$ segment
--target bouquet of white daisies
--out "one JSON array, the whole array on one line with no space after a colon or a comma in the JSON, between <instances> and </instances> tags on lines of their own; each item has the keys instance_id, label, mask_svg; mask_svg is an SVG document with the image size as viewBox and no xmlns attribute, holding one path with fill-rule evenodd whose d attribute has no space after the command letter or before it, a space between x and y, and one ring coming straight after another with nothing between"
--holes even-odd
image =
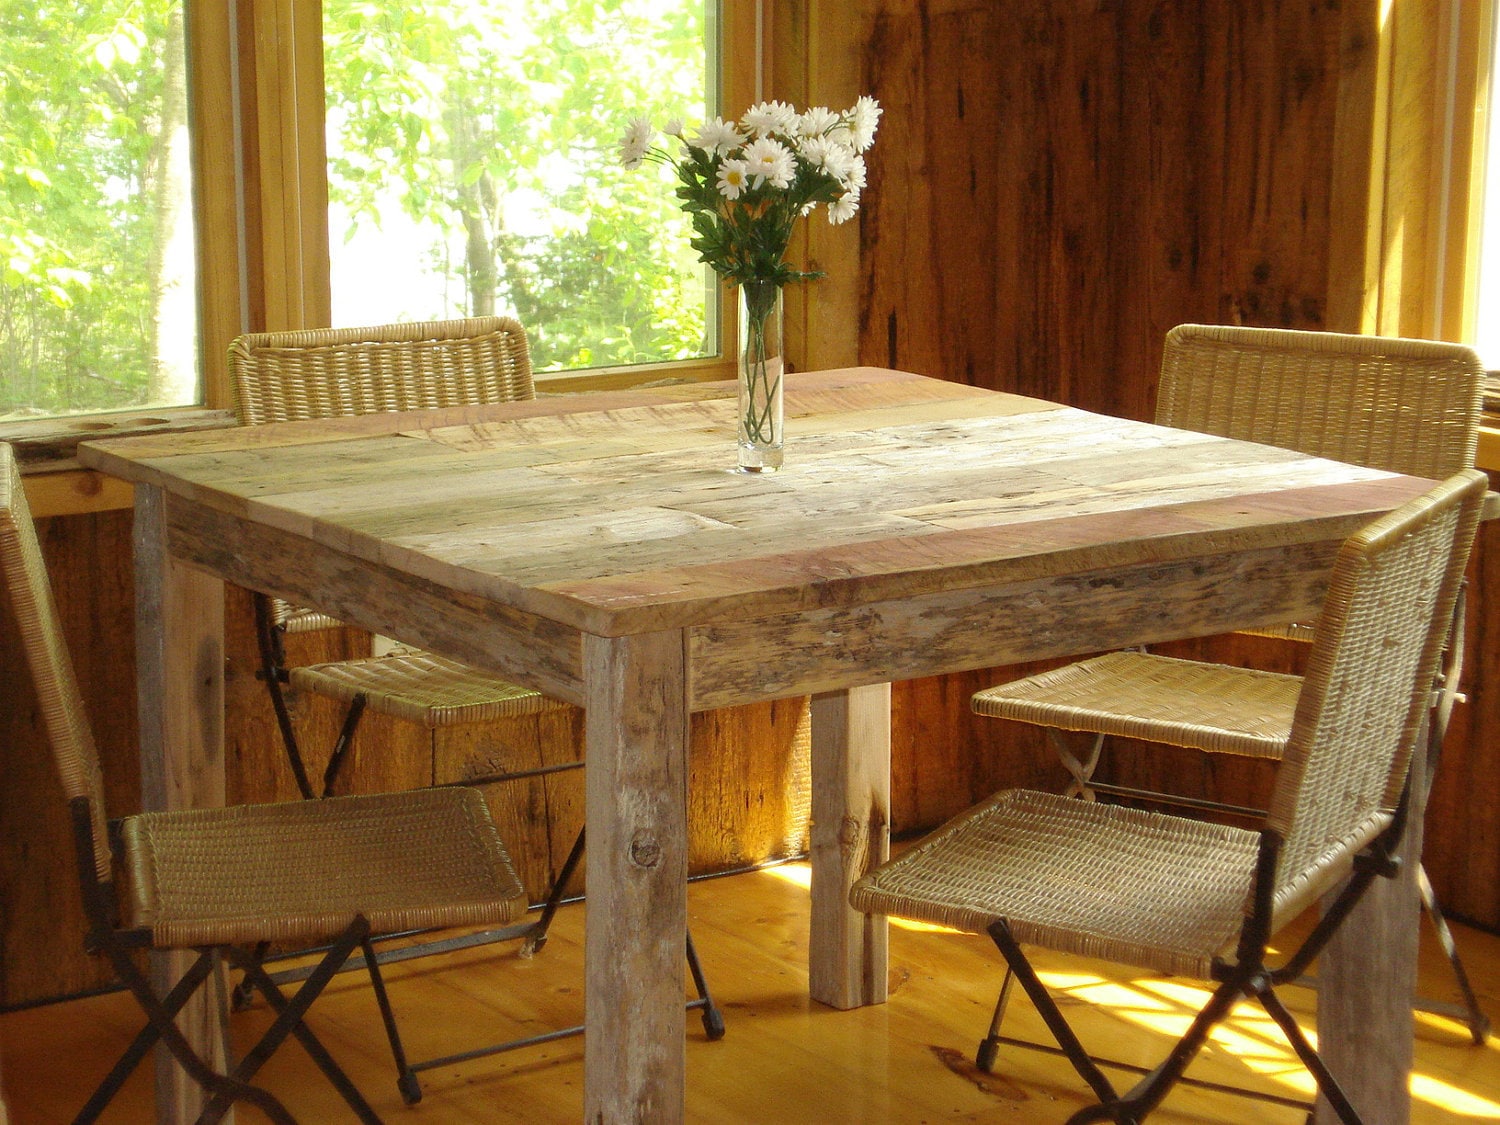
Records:
<instances>
[{"instance_id":1,"label":"bouquet of white daisies","mask_svg":"<svg viewBox=\"0 0 1500 1125\"><path fill-rule=\"evenodd\" d=\"M789 267L783 260L796 221L825 203L831 223L844 223L856 213L866 180L865 153L872 144L882 110L874 99L865 95L843 113L816 106L800 112L780 101L763 102L750 108L737 122L714 118L688 136L680 122L670 122L662 132L678 141L675 152L656 144L658 132L644 117L632 121L619 146L620 163L630 171L649 161L674 166L678 180L677 195L692 218L695 234L691 246L730 285L759 281L780 285L819 276Z\"/></svg>"}]
</instances>

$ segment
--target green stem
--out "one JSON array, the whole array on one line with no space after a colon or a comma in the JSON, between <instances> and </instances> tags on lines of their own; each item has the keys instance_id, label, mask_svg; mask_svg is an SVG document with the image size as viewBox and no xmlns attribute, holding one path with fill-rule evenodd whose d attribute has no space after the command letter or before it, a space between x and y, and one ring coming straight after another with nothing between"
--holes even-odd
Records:
<instances>
[{"instance_id":1,"label":"green stem","mask_svg":"<svg viewBox=\"0 0 1500 1125\"><path fill-rule=\"evenodd\" d=\"M746 333L742 363L747 384L747 402L742 424L744 439L757 445L774 445L779 438L773 406L781 378L779 369L773 377L768 370L769 355L766 335L767 323L775 311L779 290L775 282L760 280L742 282L746 320Z\"/></svg>"}]
</instances>

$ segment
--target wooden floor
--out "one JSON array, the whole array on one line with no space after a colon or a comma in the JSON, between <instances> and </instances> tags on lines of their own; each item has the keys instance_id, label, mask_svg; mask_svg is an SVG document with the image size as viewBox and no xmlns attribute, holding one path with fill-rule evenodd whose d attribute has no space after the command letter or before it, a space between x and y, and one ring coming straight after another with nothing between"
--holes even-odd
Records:
<instances>
[{"instance_id":1,"label":"wooden floor","mask_svg":"<svg viewBox=\"0 0 1500 1125\"><path fill-rule=\"evenodd\" d=\"M729 1032L721 1042L708 1042L695 1014L688 1015L688 1118L694 1122L797 1123L1060 1122L1085 1102L1081 1083L1064 1062L1031 1050L1008 1050L995 1077L974 1070L971 1058L1001 976L998 955L985 941L954 933L891 929L891 1001L884 1006L837 1013L806 999L807 868L793 866L695 883L690 890L690 920L711 984L725 1012ZM389 1123L570 1122L582 1117L582 1041L576 1038L425 1073L423 1102L406 1109L393 1086L366 977L343 975L314 1009L314 1026ZM530 961L517 958L514 946L480 948L406 963L390 970L391 992L414 1058L423 1058L575 1021L581 1013L581 934L584 906L564 908L546 950ZM111 995L0 1016L5 1094L16 1125L68 1121L140 1022L128 997ZM1184 982L1131 976L1092 962L1052 957L1038 961L1049 984L1067 994L1067 1008L1086 1044L1098 1053L1139 1062L1157 1062L1171 1031L1182 1026L1198 993ZM1500 1120L1500 1043L1473 1046L1461 1025L1418 1015L1414 1123ZM1249 1009L1220 1032L1194 1072L1209 1079L1296 1098L1307 1094L1311 1085L1267 1019ZM263 1079L302 1122L333 1123L354 1120L298 1047L286 1048L273 1059ZM1302 1111L1182 1088L1169 1098L1152 1122L1302 1124ZM1500 1016L1500 938L1461 929L1459 941L1489 1012ZM149 1082L143 1073L133 1078L104 1121L143 1122L151 1120ZM1434 997L1450 998L1452 981L1436 951L1424 945L1424 989ZM1007 1030L1037 1040L1044 1032L1024 998L1017 998ZM251 1034L267 1017L258 1008L233 1017L237 1036ZM1310 1021L1311 991L1294 987L1286 997ZM257 1111L241 1109L240 1122L262 1121Z\"/></svg>"}]
</instances>

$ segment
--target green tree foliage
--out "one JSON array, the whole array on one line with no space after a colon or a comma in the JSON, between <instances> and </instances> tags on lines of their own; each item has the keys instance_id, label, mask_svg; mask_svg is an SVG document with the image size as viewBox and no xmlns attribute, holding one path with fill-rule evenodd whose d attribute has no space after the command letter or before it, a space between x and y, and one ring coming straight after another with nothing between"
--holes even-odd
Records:
<instances>
[{"instance_id":1,"label":"green tree foliage","mask_svg":"<svg viewBox=\"0 0 1500 1125\"><path fill-rule=\"evenodd\" d=\"M432 293L463 292L463 308L414 306L412 317L512 311L528 327L538 368L622 364L703 354L708 283L689 246L690 229L665 180L619 176L611 153L622 121L637 113L702 116L705 111L705 5L702 0L628 0L613 3L543 0L417 0L399 5L362 0L324 0L325 58L330 127L330 194L354 219L350 239L391 224L392 189L407 220L432 231Z\"/></svg>"},{"instance_id":2,"label":"green tree foliage","mask_svg":"<svg viewBox=\"0 0 1500 1125\"><path fill-rule=\"evenodd\" d=\"M163 71L160 54L171 4L161 0L94 0L88 3L50 3L45 0L0 0L0 246L0 417L126 407L150 400L152 377L149 324L152 312L153 181L159 161L159 125Z\"/></svg>"}]
</instances>

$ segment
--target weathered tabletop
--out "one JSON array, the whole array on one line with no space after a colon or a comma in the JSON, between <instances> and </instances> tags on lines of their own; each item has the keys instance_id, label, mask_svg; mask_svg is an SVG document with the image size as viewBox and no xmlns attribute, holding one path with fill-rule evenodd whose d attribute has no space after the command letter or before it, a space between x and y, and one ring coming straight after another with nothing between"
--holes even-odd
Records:
<instances>
[{"instance_id":1,"label":"weathered tabletop","mask_svg":"<svg viewBox=\"0 0 1500 1125\"><path fill-rule=\"evenodd\" d=\"M319 606L381 633L484 666L586 708L588 865L586 1116L589 1121L680 1120L684 1087L685 757L691 711L803 693L814 696L812 995L841 1008L885 999L885 927L848 910L846 887L886 854L890 681L1304 617L1317 609L1336 545L1357 527L1426 489L1428 483L1261 446L1134 423L893 371L864 368L794 375L789 381L786 467L775 476L733 473L733 386L713 384L546 398L532 402L91 443L79 448L84 464L135 482L141 709L146 799L155 808L222 802L222 579ZM1397 1042L1411 1034L1405 1001L1375 1011L1352 983L1337 1019ZM160 1119L191 1119L192 1091L169 1081ZM1405 1098L1403 1077L1388 1090L1372 1075L1371 1103Z\"/></svg>"}]
</instances>

